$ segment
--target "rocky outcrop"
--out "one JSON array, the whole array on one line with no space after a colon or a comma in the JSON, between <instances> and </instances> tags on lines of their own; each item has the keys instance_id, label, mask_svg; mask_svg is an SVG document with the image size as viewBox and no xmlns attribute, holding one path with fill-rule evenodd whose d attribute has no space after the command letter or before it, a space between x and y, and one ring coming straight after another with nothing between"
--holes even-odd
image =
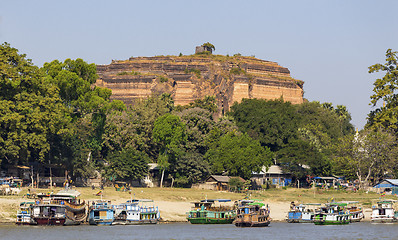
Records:
<instances>
[{"instance_id":1,"label":"rocky outcrop","mask_svg":"<svg viewBox=\"0 0 398 240\"><path fill-rule=\"evenodd\" d=\"M112 89L112 99L119 99L128 104L139 98L143 98L153 94L170 93L176 105L184 105L207 96L215 96L220 110L227 110L235 102L239 102L244 98L276 99L282 97L285 101L289 101L295 104L303 103L303 82L292 78L288 69L281 66L274 62L266 61L251 57L210 55L192 55L190 56L181 56L137 57L122 61L113 61L108 65L97 65L97 71L99 78L95 85Z\"/></svg>"}]
</instances>

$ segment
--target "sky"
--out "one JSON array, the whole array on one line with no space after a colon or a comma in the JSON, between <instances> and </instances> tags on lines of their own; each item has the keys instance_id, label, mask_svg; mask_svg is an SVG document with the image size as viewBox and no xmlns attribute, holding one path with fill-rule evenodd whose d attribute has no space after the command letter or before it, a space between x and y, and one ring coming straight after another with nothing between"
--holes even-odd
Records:
<instances>
[{"instance_id":1,"label":"sky","mask_svg":"<svg viewBox=\"0 0 398 240\"><path fill-rule=\"evenodd\" d=\"M398 52L398 1L394 0L270 0L255 1L215 0L192 1L188 0L131 1L73 0L63 1L45 0L0 0L0 43L8 42L40 67L46 62L50 62L56 59L60 60L81 58L87 62L98 64L110 64L112 60L124 60L130 57L164 55L193 54L196 46L210 41L216 48L214 54L231 55L238 53L247 56L254 56L260 59L274 61L290 70L292 77L304 81L304 97L310 101L329 102L336 106L345 104L352 117L352 124L361 130L366 123L367 115L373 108L370 104L374 81L384 75L382 73L368 74L368 67L377 63L385 64L385 52L390 48Z\"/></svg>"}]
</instances>

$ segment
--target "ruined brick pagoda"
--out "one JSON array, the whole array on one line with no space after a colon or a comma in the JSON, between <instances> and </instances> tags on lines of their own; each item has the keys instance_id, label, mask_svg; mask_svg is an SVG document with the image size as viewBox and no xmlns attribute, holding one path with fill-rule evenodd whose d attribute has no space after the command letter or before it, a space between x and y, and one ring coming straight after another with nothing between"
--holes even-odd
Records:
<instances>
[{"instance_id":1,"label":"ruined brick pagoda","mask_svg":"<svg viewBox=\"0 0 398 240\"><path fill-rule=\"evenodd\" d=\"M288 69L273 62L257 59L253 57L210 55L195 54L188 56L133 57L128 60L113 60L110 65L97 65L98 80L95 85L112 89L111 99L119 99L128 104L132 103L135 99L144 98L153 94L170 93L176 105L184 105L207 96L215 96L220 111L226 111L235 102L239 102L244 98L274 99L282 97L285 101L289 101L294 104L299 104L303 102L303 82L292 78Z\"/></svg>"}]
</instances>

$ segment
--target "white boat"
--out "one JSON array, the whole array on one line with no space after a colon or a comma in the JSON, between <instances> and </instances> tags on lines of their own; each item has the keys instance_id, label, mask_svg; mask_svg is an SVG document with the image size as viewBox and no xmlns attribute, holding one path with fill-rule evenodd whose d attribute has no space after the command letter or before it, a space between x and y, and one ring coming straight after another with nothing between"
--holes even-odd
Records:
<instances>
[{"instance_id":1,"label":"white boat","mask_svg":"<svg viewBox=\"0 0 398 240\"><path fill-rule=\"evenodd\" d=\"M317 225L338 225L349 224L350 222L349 215L342 207L335 203L329 203L324 207L320 208L320 212L319 210L315 215L314 220L314 224Z\"/></svg>"},{"instance_id":2,"label":"white boat","mask_svg":"<svg viewBox=\"0 0 398 240\"><path fill-rule=\"evenodd\" d=\"M389 223L396 222L397 220L396 213L394 209L394 204L397 200L381 200L383 201L379 201L374 205L372 206L372 210L371 221L374 223Z\"/></svg>"},{"instance_id":3,"label":"white boat","mask_svg":"<svg viewBox=\"0 0 398 240\"><path fill-rule=\"evenodd\" d=\"M33 224L33 220L31 217L31 213L30 206L36 203L34 202L23 202L21 203L20 204L20 208L17 213L16 224L21 225L26 225Z\"/></svg>"},{"instance_id":4,"label":"white boat","mask_svg":"<svg viewBox=\"0 0 398 240\"><path fill-rule=\"evenodd\" d=\"M158 207L152 206L147 205L148 202L154 202L151 200L140 200L134 199L118 205L112 205L115 213L115 218L112 225L121 225L144 224L155 224L159 222L160 216L159 212Z\"/></svg>"},{"instance_id":5,"label":"white boat","mask_svg":"<svg viewBox=\"0 0 398 240\"><path fill-rule=\"evenodd\" d=\"M350 215L350 221L353 222L360 222L365 217L363 212L362 208L358 206L359 202L357 201L340 201L342 202L337 202L337 204L344 208L346 212Z\"/></svg>"}]
</instances>

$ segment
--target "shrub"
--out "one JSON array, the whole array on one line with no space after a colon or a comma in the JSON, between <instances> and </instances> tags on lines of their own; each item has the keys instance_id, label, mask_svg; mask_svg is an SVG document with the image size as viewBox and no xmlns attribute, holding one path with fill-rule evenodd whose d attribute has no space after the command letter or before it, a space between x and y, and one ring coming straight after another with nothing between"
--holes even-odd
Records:
<instances>
[{"instance_id":1,"label":"shrub","mask_svg":"<svg viewBox=\"0 0 398 240\"><path fill-rule=\"evenodd\" d=\"M237 177L234 177L230 178L228 183L230 191L237 192L241 192L239 191L243 190L244 184L240 179L240 178Z\"/></svg>"},{"instance_id":2,"label":"shrub","mask_svg":"<svg viewBox=\"0 0 398 240\"><path fill-rule=\"evenodd\" d=\"M161 83L168 82L169 79L166 77L162 76L158 76L158 78L160 82Z\"/></svg>"},{"instance_id":3,"label":"shrub","mask_svg":"<svg viewBox=\"0 0 398 240\"><path fill-rule=\"evenodd\" d=\"M201 78L201 71L198 69L193 69L195 68L191 69L187 69L187 67L184 71L186 74L193 73L199 78Z\"/></svg>"},{"instance_id":4,"label":"shrub","mask_svg":"<svg viewBox=\"0 0 398 240\"><path fill-rule=\"evenodd\" d=\"M235 68L231 68L230 73L234 75L239 75L246 72L238 67L233 67Z\"/></svg>"}]
</instances>

